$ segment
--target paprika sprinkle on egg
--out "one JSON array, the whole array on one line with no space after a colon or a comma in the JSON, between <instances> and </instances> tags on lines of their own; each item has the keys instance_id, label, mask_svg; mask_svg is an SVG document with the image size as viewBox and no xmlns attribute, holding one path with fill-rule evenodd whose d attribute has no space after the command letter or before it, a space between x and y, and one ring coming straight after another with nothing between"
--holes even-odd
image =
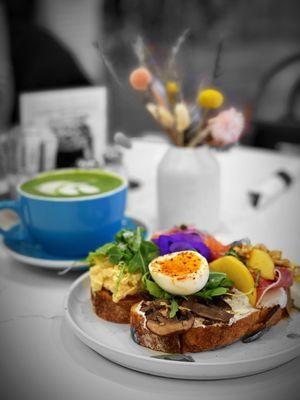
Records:
<instances>
[{"instance_id":1,"label":"paprika sprinkle on egg","mask_svg":"<svg viewBox=\"0 0 300 400\"><path fill-rule=\"evenodd\" d=\"M159 262L161 272L166 275L174 277L177 276L185 275L196 272L199 269L201 262L197 254L189 251L190 252L182 252L171 258Z\"/></svg>"}]
</instances>

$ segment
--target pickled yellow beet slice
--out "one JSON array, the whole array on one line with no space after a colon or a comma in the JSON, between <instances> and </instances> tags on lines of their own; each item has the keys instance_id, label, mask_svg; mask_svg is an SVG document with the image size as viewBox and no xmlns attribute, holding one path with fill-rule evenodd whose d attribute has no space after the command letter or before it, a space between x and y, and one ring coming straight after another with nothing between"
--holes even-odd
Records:
<instances>
[{"instance_id":1,"label":"pickled yellow beet slice","mask_svg":"<svg viewBox=\"0 0 300 400\"><path fill-rule=\"evenodd\" d=\"M247 266L251 268L259 270L262 277L266 279L273 280L275 279L275 274L274 269L275 271L274 263L272 259L268 253L262 250L254 248L250 253L250 257L247 262Z\"/></svg>"},{"instance_id":2,"label":"pickled yellow beet slice","mask_svg":"<svg viewBox=\"0 0 300 400\"><path fill-rule=\"evenodd\" d=\"M252 306L255 306L256 302L256 292L255 283L253 278L251 274L245 265L235 257L231 256L224 256L210 263L209 266L210 270L214 272L221 272L226 273L227 277L233 281L236 288L247 295Z\"/></svg>"}]
</instances>

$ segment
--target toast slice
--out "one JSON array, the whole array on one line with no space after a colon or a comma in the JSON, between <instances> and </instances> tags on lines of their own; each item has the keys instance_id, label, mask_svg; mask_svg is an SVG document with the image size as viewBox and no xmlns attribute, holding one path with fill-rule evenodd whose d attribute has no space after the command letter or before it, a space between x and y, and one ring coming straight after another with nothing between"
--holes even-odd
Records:
<instances>
[{"instance_id":1,"label":"toast slice","mask_svg":"<svg viewBox=\"0 0 300 400\"><path fill-rule=\"evenodd\" d=\"M111 292L103 288L102 290L94 292L91 291L91 298L93 309L97 316L111 322L113 322L125 324L129 324L130 320L130 311L132 306L137 303L144 299L143 293L138 293L134 295L129 295L122 299L118 302L113 302Z\"/></svg>"},{"instance_id":2,"label":"toast slice","mask_svg":"<svg viewBox=\"0 0 300 400\"><path fill-rule=\"evenodd\" d=\"M130 321L133 340L140 345L158 351L169 353L175 353L200 352L214 349L228 345L247 336L250 336L265 329L277 324L280 320L288 315L287 309L283 309L278 306L260 309L253 309L241 317L233 318L235 314L231 313L231 318L225 322L219 321L213 321L201 318L191 314L189 317L181 316L181 322L188 318L193 321L190 329L184 329L165 335L161 335L154 332L149 322L150 315L147 316L147 307L151 306L151 302L144 302L133 305L131 312L131 317ZM146 312L141 310L146 309Z\"/></svg>"},{"instance_id":3,"label":"toast slice","mask_svg":"<svg viewBox=\"0 0 300 400\"><path fill-rule=\"evenodd\" d=\"M275 306L253 312L245 317L238 320L231 325L225 324L217 325L219 324L209 325L204 328L202 327L194 327L182 335L181 342L181 353L192 352L198 352L215 349L229 345L247 336L250 336L276 324L287 315L285 310Z\"/></svg>"}]
</instances>

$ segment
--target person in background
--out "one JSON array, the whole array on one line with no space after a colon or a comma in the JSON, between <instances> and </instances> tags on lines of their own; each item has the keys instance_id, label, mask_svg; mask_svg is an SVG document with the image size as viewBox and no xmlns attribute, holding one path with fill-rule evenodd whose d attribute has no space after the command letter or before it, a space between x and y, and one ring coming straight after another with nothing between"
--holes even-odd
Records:
<instances>
[{"instance_id":1,"label":"person in background","mask_svg":"<svg viewBox=\"0 0 300 400\"><path fill-rule=\"evenodd\" d=\"M98 55L93 45L101 35L101 12L102 0L0 0L0 39L1 43L0 88L1 103L0 108L0 127L18 123L20 119L18 107L19 95L24 92L29 92L56 89L64 89L99 84L103 82L103 73ZM75 159L82 150L75 152L71 150L63 155L65 159L63 164L73 165ZM58 165L61 158L58 157Z\"/></svg>"},{"instance_id":2,"label":"person in background","mask_svg":"<svg viewBox=\"0 0 300 400\"><path fill-rule=\"evenodd\" d=\"M0 134L8 128L9 123L12 109L13 99L13 77L10 59L9 41L8 34L8 29L6 17L4 8L4 4L0 1Z\"/></svg>"},{"instance_id":3,"label":"person in background","mask_svg":"<svg viewBox=\"0 0 300 400\"><path fill-rule=\"evenodd\" d=\"M6 28L0 28L5 30L2 41L6 40L6 53L3 58L6 64L10 66L13 77L13 94L14 102L11 117L11 122L18 122L18 98L20 93L34 91L85 86L101 82L101 65L92 44L99 39L100 30L99 26L100 22L98 10L102 2L98 0L81 1L77 0L1 0L2 17L6 22Z\"/></svg>"}]
</instances>

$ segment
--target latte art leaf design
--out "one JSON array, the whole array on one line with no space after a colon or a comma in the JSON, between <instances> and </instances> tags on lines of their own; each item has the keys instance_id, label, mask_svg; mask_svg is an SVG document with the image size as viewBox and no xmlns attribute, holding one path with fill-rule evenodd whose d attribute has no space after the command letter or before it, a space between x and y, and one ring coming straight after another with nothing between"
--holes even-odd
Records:
<instances>
[{"instance_id":1,"label":"latte art leaf design","mask_svg":"<svg viewBox=\"0 0 300 400\"><path fill-rule=\"evenodd\" d=\"M82 197L100 195L104 193L113 191L118 188L125 189L125 182L121 177L99 169L85 170L87 169L72 169L68 170L57 170L52 172L44 173L38 175L32 179L22 184L20 189L26 193L49 198L65 198Z\"/></svg>"},{"instance_id":2,"label":"latte art leaf design","mask_svg":"<svg viewBox=\"0 0 300 400\"><path fill-rule=\"evenodd\" d=\"M40 184L37 188L42 194L49 195L54 195L74 196L87 194L91 195L92 194L97 194L101 192L99 188L91 184L84 182L75 182L63 181L59 180L57 181L47 182Z\"/></svg>"}]
</instances>

